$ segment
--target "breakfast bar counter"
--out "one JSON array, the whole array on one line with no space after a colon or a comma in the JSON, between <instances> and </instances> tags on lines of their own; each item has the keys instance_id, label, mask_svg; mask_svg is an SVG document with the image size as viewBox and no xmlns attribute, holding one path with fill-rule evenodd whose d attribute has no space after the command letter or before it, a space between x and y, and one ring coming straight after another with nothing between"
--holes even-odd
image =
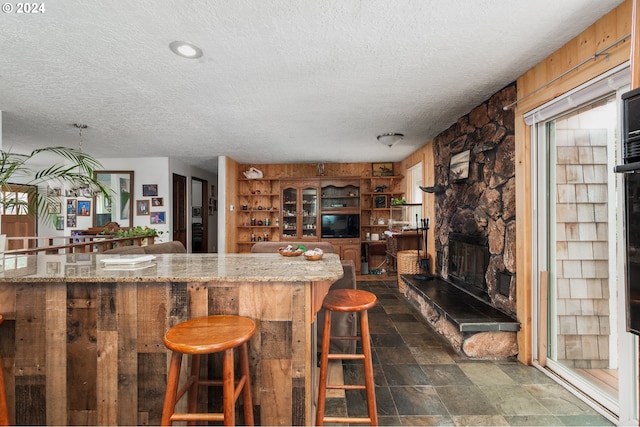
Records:
<instances>
[{"instance_id":1,"label":"breakfast bar counter","mask_svg":"<svg viewBox=\"0 0 640 427\"><path fill-rule=\"evenodd\" d=\"M160 421L170 355L162 340L167 328L191 318L213 314L234 314L249 317L256 322L257 332L249 342L255 420L263 425L312 425L313 419L315 348L314 319L331 284L344 274L338 255L326 253L320 261L308 261L303 257L284 257L278 254L162 254L144 263L127 256L94 254L49 255L4 256L0 276L0 312L6 321L0 326L0 345L11 423L21 425L157 425ZM209 395L202 391L199 405L206 410L218 404L219 389ZM121 262L112 265L104 260L122 256ZM211 356L209 366L218 365L215 357Z\"/></svg>"}]
</instances>

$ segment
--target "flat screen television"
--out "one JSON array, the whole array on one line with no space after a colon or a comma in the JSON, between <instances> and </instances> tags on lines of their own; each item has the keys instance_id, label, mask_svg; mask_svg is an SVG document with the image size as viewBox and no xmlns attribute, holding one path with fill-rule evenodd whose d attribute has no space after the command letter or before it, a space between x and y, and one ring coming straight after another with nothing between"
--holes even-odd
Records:
<instances>
[{"instance_id":1,"label":"flat screen television","mask_svg":"<svg viewBox=\"0 0 640 427\"><path fill-rule=\"evenodd\" d=\"M322 222L321 231L322 238L360 238L360 214L323 214L321 218Z\"/></svg>"}]
</instances>

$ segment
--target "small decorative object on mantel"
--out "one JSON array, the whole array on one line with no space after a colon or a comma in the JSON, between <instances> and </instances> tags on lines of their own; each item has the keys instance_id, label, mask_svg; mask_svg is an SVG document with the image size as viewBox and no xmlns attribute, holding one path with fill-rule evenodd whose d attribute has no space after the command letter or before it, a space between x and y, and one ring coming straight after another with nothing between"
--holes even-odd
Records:
<instances>
[{"instance_id":1,"label":"small decorative object on mantel","mask_svg":"<svg viewBox=\"0 0 640 427\"><path fill-rule=\"evenodd\" d=\"M252 167L250 167L248 171L243 172L243 175L248 179L259 179L263 178L263 172L256 168Z\"/></svg>"}]
</instances>

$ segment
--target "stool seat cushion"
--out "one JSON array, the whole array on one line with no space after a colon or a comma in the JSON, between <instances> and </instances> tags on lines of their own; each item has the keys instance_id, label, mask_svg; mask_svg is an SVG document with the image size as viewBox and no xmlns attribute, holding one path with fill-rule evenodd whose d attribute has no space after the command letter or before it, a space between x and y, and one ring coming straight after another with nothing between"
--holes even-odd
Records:
<instances>
[{"instance_id":1,"label":"stool seat cushion","mask_svg":"<svg viewBox=\"0 0 640 427\"><path fill-rule=\"evenodd\" d=\"M256 328L255 323L250 319L245 317L229 315L216 315L196 318L178 324L167 331L164 338L164 342L167 348L173 351L188 354L205 354L218 352L236 347L247 341L254 335Z\"/></svg>"},{"instance_id":2,"label":"stool seat cushion","mask_svg":"<svg viewBox=\"0 0 640 427\"><path fill-rule=\"evenodd\" d=\"M355 289L337 289L335 290L330 290L323 301L323 308L333 311L342 312L356 312L370 309L376 305L377 299L373 293L367 291Z\"/></svg>"}]
</instances>

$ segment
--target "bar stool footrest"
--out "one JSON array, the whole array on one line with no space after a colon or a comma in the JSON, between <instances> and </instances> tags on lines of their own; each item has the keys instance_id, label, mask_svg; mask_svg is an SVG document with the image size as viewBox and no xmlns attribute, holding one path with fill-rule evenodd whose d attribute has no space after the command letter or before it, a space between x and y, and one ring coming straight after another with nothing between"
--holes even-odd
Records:
<instances>
[{"instance_id":1,"label":"bar stool footrest","mask_svg":"<svg viewBox=\"0 0 640 427\"><path fill-rule=\"evenodd\" d=\"M352 418L346 417L326 417L322 419L324 422L335 423L349 423L370 424L371 422L371 418L360 418L356 417Z\"/></svg>"},{"instance_id":2,"label":"bar stool footrest","mask_svg":"<svg viewBox=\"0 0 640 427\"><path fill-rule=\"evenodd\" d=\"M170 417L171 421L224 421L224 413L175 413Z\"/></svg>"},{"instance_id":3,"label":"bar stool footrest","mask_svg":"<svg viewBox=\"0 0 640 427\"><path fill-rule=\"evenodd\" d=\"M327 356L329 360L362 360L366 357L362 354L339 354L333 353L335 354L328 354Z\"/></svg>"},{"instance_id":4,"label":"bar stool footrest","mask_svg":"<svg viewBox=\"0 0 640 427\"><path fill-rule=\"evenodd\" d=\"M340 384L327 384L326 388L329 389L334 389L353 390L361 390L366 389L366 385Z\"/></svg>"}]
</instances>

